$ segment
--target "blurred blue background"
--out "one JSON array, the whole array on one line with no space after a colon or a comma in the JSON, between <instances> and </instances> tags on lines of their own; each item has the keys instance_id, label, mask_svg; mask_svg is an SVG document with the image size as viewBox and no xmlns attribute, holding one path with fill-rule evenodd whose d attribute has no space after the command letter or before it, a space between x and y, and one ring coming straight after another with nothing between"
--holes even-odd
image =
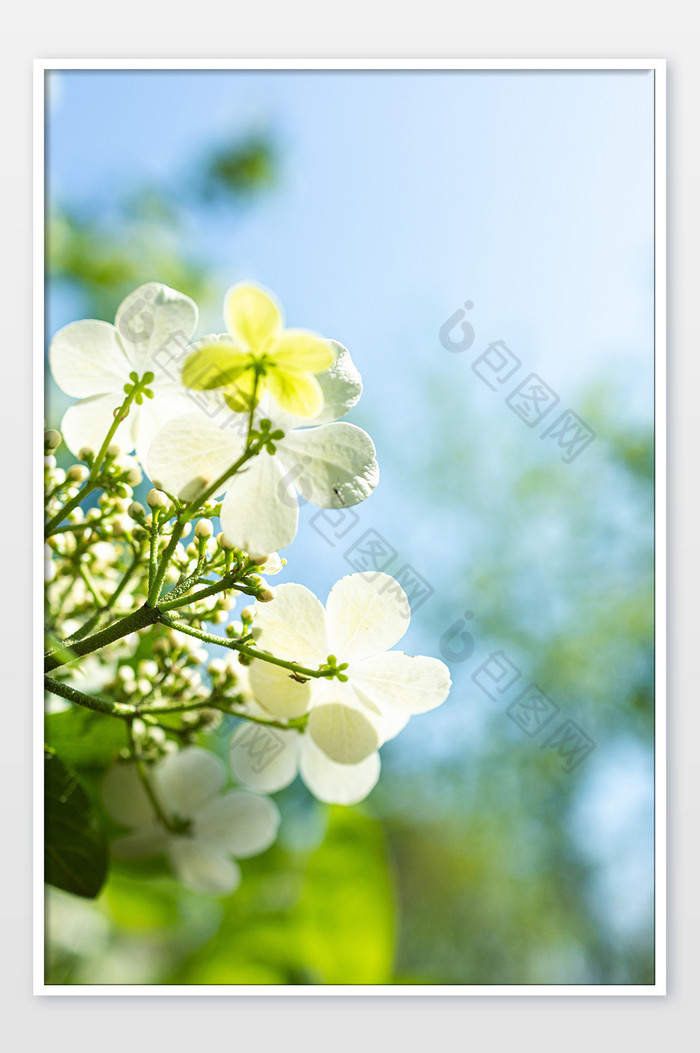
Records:
<instances>
[{"instance_id":1,"label":"blurred blue background","mask_svg":"<svg viewBox=\"0 0 700 1053\"><path fill-rule=\"evenodd\" d=\"M221 331L222 294L237 279L256 279L277 292L291 325L308 326L347 345L363 377L366 391L348 419L368 429L377 446L382 479L373 497L352 512L325 514L306 504L281 580L302 581L323 599L337 578L378 558L389 573L417 575L421 584L404 649L448 660L455 684L441 709L420 718L383 750L383 780L356 816L377 837L374 862L388 875L382 911L392 913L384 953L365 966L354 948L343 972L320 936L295 972L280 952L252 950L234 962L223 935L248 923L241 897L189 947L177 918L141 910L137 924L114 890L94 908L57 899L54 930L56 982L82 982L100 966L108 982L202 982L649 983L653 978L653 74L638 72L216 72L64 71L47 74L47 335L86 315L111 320L122 296L142 281L162 280L196 297L202 309L200 333ZM285 798L291 828L310 851L349 819L310 804L296 787ZM540 425L529 427L505 398L533 372L560 398ZM570 408L597 436L570 464L545 428ZM507 383L488 385L471 366L499 340L521 363ZM549 697L552 720L540 732L511 702L532 682ZM484 691L494 653L519 674L510 692ZM474 330L464 351L449 351L440 330L457 313ZM550 735L567 720L584 746L574 758ZM274 874L275 857L249 866L250 897ZM68 400L49 384L47 417L57 427ZM82 945L73 934L77 923L101 935ZM149 959L155 930L167 953ZM280 932L299 909L290 900Z\"/></svg>"}]
</instances>

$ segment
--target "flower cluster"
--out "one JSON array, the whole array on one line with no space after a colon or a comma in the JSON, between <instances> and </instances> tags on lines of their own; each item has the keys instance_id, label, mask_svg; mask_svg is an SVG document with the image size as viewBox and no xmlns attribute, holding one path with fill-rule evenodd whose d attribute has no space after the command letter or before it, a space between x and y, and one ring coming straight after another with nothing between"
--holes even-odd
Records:
<instances>
[{"instance_id":1,"label":"flower cluster","mask_svg":"<svg viewBox=\"0 0 700 1053\"><path fill-rule=\"evenodd\" d=\"M268 796L300 777L322 802L352 804L366 797L380 777L379 749L414 716L442 704L450 688L447 668L433 657L410 657L395 648L409 627L410 607L401 587L386 574L351 574L333 586L325 606L302 584L269 584L286 562L278 553L292 542L298 527L300 497L326 509L352 506L368 498L379 481L374 445L364 430L340 419L359 401L363 382L345 347L310 330L286 327L281 308L270 292L248 282L233 287L225 300L226 333L192 341L199 315L192 299L158 283L149 283L128 296L117 310L114 325L94 320L75 322L56 333L48 353L57 385L78 401L66 411L60 430L45 435L47 691L68 710L83 707L125 724L125 741L103 779L103 805L110 817L133 832L113 843L114 856L164 855L182 882L203 892L230 892L241 878L236 860L264 851L275 839L280 815ZM230 734L230 772L239 788L225 792L227 769L206 747L211 735ZM77 461L59 468L62 440Z\"/></svg>"}]
</instances>

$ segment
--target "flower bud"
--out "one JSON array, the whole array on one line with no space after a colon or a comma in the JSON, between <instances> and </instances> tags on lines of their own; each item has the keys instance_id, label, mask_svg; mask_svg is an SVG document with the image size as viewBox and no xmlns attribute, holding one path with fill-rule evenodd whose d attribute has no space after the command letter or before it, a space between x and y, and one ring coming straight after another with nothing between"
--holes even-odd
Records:
<instances>
[{"instance_id":1,"label":"flower bud","mask_svg":"<svg viewBox=\"0 0 700 1053\"><path fill-rule=\"evenodd\" d=\"M106 453L106 457L110 460L114 460L119 457L123 453L122 448L119 444L113 443L108 447Z\"/></svg>"},{"instance_id":2,"label":"flower bud","mask_svg":"<svg viewBox=\"0 0 700 1053\"><path fill-rule=\"evenodd\" d=\"M145 514L145 510L141 504L135 501L128 506L127 513L132 519L141 519Z\"/></svg>"},{"instance_id":3,"label":"flower bud","mask_svg":"<svg viewBox=\"0 0 700 1053\"><path fill-rule=\"evenodd\" d=\"M248 553L249 557L252 563L253 563L257 566L262 566L270 558L268 554L258 556Z\"/></svg>"},{"instance_id":4,"label":"flower bud","mask_svg":"<svg viewBox=\"0 0 700 1053\"><path fill-rule=\"evenodd\" d=\"M252 621L255 615L255 610L253 606L247 606L241 610L240 614L242 621Z\"/></svg>"},{"instance_id":5,"label":"flower bud","mask_svg":"<svg viewBox=\"0 0 700 1053\"><path fill-rule=\"evenodd\" d=\"M197 523L195 529L195 536L201 540L209 539L213 533L213 528L209 520L201 519Z\"/></svg>"},{"instance_id":6,"label":"flower bud","mask_svg":"<svg viewBox=\"0 0 700 1053\"><path fill-rule=\"evenodd\" d=\"M52 453L44 457L44 464L45 468L52 469L56 469L56 459Z\"/></svg>"},{"instance_id":7,"label":"flower bud","mask_svg":"<svg viewBox=\"0 0 700 1053\"><path fill-rule=\"evenodd\" d=\"M258 601L263 603L270 602L275 598L275 594L274 590L268 587L263 587L265 588L261 589L257 596Z\"/></svg>"},{"instance_id":8,"label":"flower bud","mask_svg":"<svg viewBox=\"0 0 700 1053\"><path fill-rule=\"evenodd\" d=\"M168 498L162 491L155 488L152 488L148 493L146 499L148 504L151 509L164 509L168 504Z\"/></svg>"},{"instance_id":9,"label":"flower bud","mask_svg":"<svg viewBox=\"0 0 700 1053\"><path fill-rule=\"evenodd\" d=\"M74 464L67 470L67 479L72 482L82 483L87 479L89 472L88 468L83 464Z\"/></svg>"},{"instance_id":10,"label":"flower bud","mask_svg":"<svg viewBox=\"0 0 700 1053\"><path fill-rule=\"evenodd\" d=\"M137 486L142 482L143 476L141 470L136 466L128 469L124 475L124 482L133 487Z\"/></svg>"},{"instance_id":11,"label":"flower bud","mask_svg":"<svg viewBox=\"0 0 700 1053\"><path fill-rule=\"evenodd\" d=\"M79 460L86 462L91 462L94 458L94 452L89 446L84 446L79 449L78 454Z\"/></svg>"},{"instance_id":12,"label":"flower bud","mask_svg":"<svg viewBox=\"0 0 700 1053\"><path fill-rule=\"evenodd\" d=\"M58 448L62 440L59 432L54 429L45 430L44 441L44 447L46 452L49 453Z\"/></svg>"},{"instance_id":13,"label":"flower bud","mask_svg":"<svg viewBox=\"0 0 700 1053\"><path fill-rule=\"evenodd\" d=\"M236 548L236 546L228 540L223 532L218 535L217 540L220 547L225 550L232 550Z\"/></svg>"}]
</instances>

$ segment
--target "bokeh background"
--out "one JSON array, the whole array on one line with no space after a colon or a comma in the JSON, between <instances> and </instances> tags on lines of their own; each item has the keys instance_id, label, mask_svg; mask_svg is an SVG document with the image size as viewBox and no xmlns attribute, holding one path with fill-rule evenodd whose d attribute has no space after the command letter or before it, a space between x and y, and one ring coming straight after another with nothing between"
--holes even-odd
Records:
<instances>
[{"instance_id":1,"label":"bokeh background","mask_svg":"<svg viewBox=\"0 0 700 1053\"><path fill-rule=\"evenodd\" d=\"M291 325L308 326L345 343L362 373L366 392L348 419L366 428L376 442L382 476L376 493L351 513L325 514L306 504L281 580L303 581L323 599L338 577L376 562L421 583L405 650L444 658L451 667L454 688L441 709L417 719L382 751L383 779L365 803L353 809L327 809L296 784L277 796L284 817L279 843L264 856L243 863L244 885L230 898L202 897L183 889L156 867L115 871L94 904L50 891L47 912L48 982L58 984L645 984L653 982L653 75L639 72L520 72L66 71L47 74L47 341L60 326L84 316L111 320L122 297L143 281L161 280L196 298L202 309L201 333L221 331L222 294L235 280L254 278L278 293ZM539 375L561 400L541 426L529 428L505 399L530 372ZM595 431L596 439L569 464L544 428L569 407ZM546 729L528 735L507 706L533 682L560 708ZM491 343L503 340L522 366L494 392L471 367ZM584 758L546 740L567 720L595 747ZM495 656L521 673L510 693L482 690ZM447 350L443 327L459 311L467 328L463 351ZM69 401L47 381L47 420L56 428Z\"/></svg>"}]
</instances>

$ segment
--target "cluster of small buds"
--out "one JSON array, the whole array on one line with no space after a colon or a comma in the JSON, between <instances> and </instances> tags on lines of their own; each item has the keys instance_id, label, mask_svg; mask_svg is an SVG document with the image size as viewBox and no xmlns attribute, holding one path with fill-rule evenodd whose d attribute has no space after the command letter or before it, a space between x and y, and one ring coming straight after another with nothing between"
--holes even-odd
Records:
<instances>
[{"instance_id":1,"label":"cluster of small buds","mask_svg":"<svg viewBox=\"0 0 700 1053\"><path fill-rule=\"evenodd\" d=\"M182 713L182 726L191 734L212 732L219 728L223 720L223 715L219 709L208 707Z\"/></svg>"},{"instance_id":2,"label":"cluster of small buds","mask_svg":"<svg viewBox=\"0 0 700 1053\"><path fill-rule=\"evenodd\" d=\"M62 441L57 431L45 433L45 462L48 517L56 516L69 500L75 504L48 534L45 550L47 621L53 634L67 641L93 618L100 627L143 606L148 592L151 547L155 541L156 557L170 546L183 504L155 486L140 501L134 499L134 488L143 481L137 461L112 445L96 471L94 450L80 450L80 462L58 468L55 454ZM213 659L197 639L175 628L157 624L114 643L100 653L86 682L83 661L62 668L57 675L78 689L99 691L112 702L149 710L132 722L136 748L143 759L155 760L203 732L215 731L221 724L223 713L238 713L250 697L246 667L250 660L230 650L223 659ZM254 616L253 601L269 602L275 594L262 575L276 574L284 563L277 554L251 555L232 544L214 525L221 505L207 500L196 511L175 546L164 579L163 603L182 600L168 610L180 624L194 630L211 632L210 625L221 625L227 639L246 638L251 632ZM248 601L237 620L231 620L231 612L242 597ZM83 487L91 502L78 503ZM176 707L165 722L160 712Z\"/></svg>"},{"instance_id":3,"label":"cluster of small buds","mask_svg":"<svg viewBox=\"0 0 700 1053\"><path fill-rule=\"evenodd\" d=\"M162 759L168 754L177 750L177 744L171 740L167 738L165 730L161 727L152 723L148 723L144 720L138 718L132 721L131 729L135 742L137 754L140 759L149 762L156 762Z\"/></svg>"},{"instance_id":4,"label":"cluster of small buds","mask_svg":"<svg viewBox=\"0 0 700 1053\"><path fill-rule=\"evenodd\" d=\"M114 676L105 686L105 690L113 700L137 706L146 704L150 707L161 706L165 709L175 700L189 704L208 702L211 692L198 669L207 658L206 652L198 648L194 651L180 642L168 639L167 633L149 641L149 633L141 636L141 646L151 644L153 658L135 662L127 658L117 669Z\"/></svg>"},{"instance_id":5,"label":"cluster of small buds","mask_svg":"<svg viewBox=\"0 0 700 1053\"><path fill-rule=\"evenodd\" d=\"M250 701L252 697L248 682L248 675L240 656L232 651L227 658L216 658L211 660L207 669L211 682L211 703L222 710L235 713Z\"/></svg>"}]
</instances>

